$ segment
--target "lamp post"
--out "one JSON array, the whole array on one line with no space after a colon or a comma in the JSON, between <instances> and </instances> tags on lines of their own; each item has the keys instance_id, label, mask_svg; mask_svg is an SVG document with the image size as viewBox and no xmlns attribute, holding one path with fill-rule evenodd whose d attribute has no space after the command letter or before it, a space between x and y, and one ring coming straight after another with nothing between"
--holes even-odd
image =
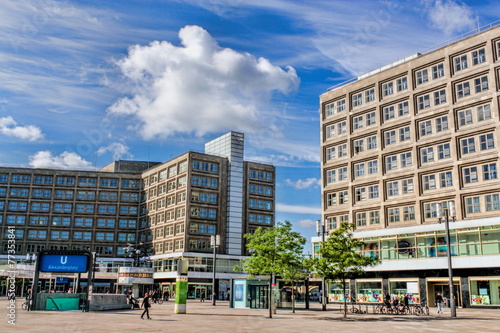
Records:
<instances>
[{"instance_id":1,"label":"lamp post","mask_svg":"<svg viewBox=\"0 0 500 333\"><path fill-rule=\"evenodd\" d=\"M456 317L456 312L454 295L453 276L452 264L451 253L451 246L449 226L450 218L454 222L456 218L454 202L450 201L447 205L447 209L443 209L442 204L438 203L437 205L436 214L438 219L438 223L445 222L445 226L447 249L447 259L448 265L449 285L450 295L449 299L451 310L451 317Z\"/></svg>"},{"instance_id":2,"label":"lamp post","mask_svg":"<svg viewBox=\"0 0 500 333\"><path fill-rule=\"evenodd\" d=\"M134 267L139 267L140 265L140 260L149 256L150 250L150 249L141 242L135 246L129 243L125 248L125 252L127 256L134 259Z\"/></svg>"},{"instance_id":3,"label":"lamp post","mask_svg":"<svg viewBox=\"0 0 500 333\"><path fill-rule=\"evenodd\" d=\"M212 289L212 305L215 306L216 304L216 250L219 245L220 247L220 236L218 235L211 235L211 245L213 248L213 268Z\"/></svg>"},{"instance_id":4,"label":"lamp post","mask_svg":"<svg viewBox=\"0 0 500 333\"><path fill-rule=\"evenodd\" d=\"M326 242L325 241L325 237L326 233L325 223L324 225L321 220L317 220L316 223L317 235L322 237L322 243ZM323 276L322 278L322 290L321 295L322 311L326 311L326 300L327 298L325 294L326 288L325 282L325 278Z\"/></svg>"}]
</instances>

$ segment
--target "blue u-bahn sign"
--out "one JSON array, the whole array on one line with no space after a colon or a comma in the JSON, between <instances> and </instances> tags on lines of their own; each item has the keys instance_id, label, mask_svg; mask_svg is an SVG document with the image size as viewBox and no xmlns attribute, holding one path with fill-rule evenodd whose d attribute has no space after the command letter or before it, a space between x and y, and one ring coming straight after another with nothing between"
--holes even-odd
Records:
<instances>
[{"instance_id":1,"label":"blue u-bahn sign","mask_svg":"<svg viewBox=\"0 0 500 333\"><path fill-rule=\"evenodd\" d=\"M85 254L49 254L41 253L39 257L39 271L42 272L70 273L83 273L88 271L89 265L89 256Z\"/></svg>"}]
</instances>

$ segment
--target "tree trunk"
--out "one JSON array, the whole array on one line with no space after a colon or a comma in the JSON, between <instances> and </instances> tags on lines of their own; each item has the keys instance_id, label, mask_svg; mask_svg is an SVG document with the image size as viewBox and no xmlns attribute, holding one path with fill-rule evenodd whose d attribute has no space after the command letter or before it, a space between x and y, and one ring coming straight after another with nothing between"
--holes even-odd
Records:
<instances>
[{"instance_id":1,"label":"tree trunk","mask_svg":"<svg viewBox=\"0 0 500 333\"><path fill-rule=\"evenodd\" d=\"M271 275L270 277L269 288L270 286L269 291L268 303L269 313L269 318L272 318L272 296L273 298L272 291L272 284L273 276Z\"/></svg>"},{"instance_id":2,"label":"tree trunk","mask_svg":"<svg viewBox=\"0 0 500 333\"><path fill-rule=\"evenodd\" d=\"M295 313L295 293L294 284L292 280L291 284L292 288L292 313Z\"/></svg>"},{"instance_id":3,"label":"tree trunk","mask_svg":"<svg viewBox=\"0 0 500 333\"><path fill-rule=\"evenodd\" d=\"M342 281L343 287L344 305L343 318L345 319L347 316L347 298L346 291L345 280L343 277Z\"/></svg>"}]
</instances>

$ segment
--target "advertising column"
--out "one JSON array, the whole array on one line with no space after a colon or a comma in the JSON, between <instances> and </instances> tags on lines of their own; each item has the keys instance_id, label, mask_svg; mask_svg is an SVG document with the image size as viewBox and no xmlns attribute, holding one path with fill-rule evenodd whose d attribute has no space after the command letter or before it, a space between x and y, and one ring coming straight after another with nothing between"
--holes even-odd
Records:
<instances>
[{"instance_id":1,"label":"advertising column","mask_svg":"<svg viewBox=\"0 0 500 333\"><path fill-rule=\"evenodd\" d=\"M186 314L188 285L188 278L187 274L188 270L188 260L182 259L177 261L177 271L178 275L176 279L175 305L175 314Z\"/></svg>"}]
</instances>

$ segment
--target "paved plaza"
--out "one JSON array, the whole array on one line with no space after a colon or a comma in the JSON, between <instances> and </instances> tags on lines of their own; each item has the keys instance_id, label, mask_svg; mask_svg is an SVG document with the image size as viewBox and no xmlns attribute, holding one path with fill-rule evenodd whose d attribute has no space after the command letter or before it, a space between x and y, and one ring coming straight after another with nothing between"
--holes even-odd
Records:
<instances>
[{"instance_id":1,"label":"paved plaza","mask_svg":"<svg viewBox=\"0 0 500 333\"><path fill-rule=\"evenodd\" d=\"M457 309L457 318L449 318L449 309L442 315L437 315L435 309L431 307L431 315L424 317L405 315L348 314L348 318L344 321L337 305L328 305L328 311L320 311L320 306L316 303L312 304L312 310L297 310L296 314L289 310L278 310L272 319L268 319L268 310L240 309L228 308L228 302L218 302L214 308L209 301L202 303L195 301L188 302L187 314L174 314L174 302L166 302L161 305L153 304L150 321L140 319L141 310L126 310L84 313L77 311L56 312L48 311L27 312L20 308L23 300L17 300L16 325L9 325L7 321L7 301L4 297L0 301L2 316L0 332L46 332L53 333L66 332L70 333L91 332L198 332L208 333L213 332L229 332L233 333L254 332L258 333L273 332L369 332L397 332L401 333L414 332L500 332L500 310L488 309Z\"/></svg>"}]
</instances>

